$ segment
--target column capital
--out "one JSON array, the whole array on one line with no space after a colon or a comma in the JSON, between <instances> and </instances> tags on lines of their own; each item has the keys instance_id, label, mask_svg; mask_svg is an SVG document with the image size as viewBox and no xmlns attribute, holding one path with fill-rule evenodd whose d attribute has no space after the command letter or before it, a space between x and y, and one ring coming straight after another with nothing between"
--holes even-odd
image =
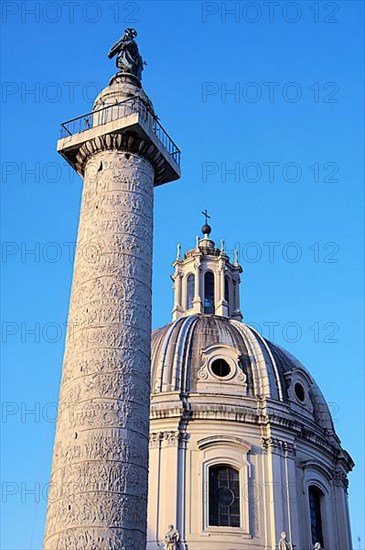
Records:
<instances>
[{"instance_id":1,"label":"column capital","mask_svg":"<svg viewBox=\"0 0 365 550\"><path fill-rule=\"evenodd\" d=\"M277 454L290 456L294 457L296 454L296 447L295 443L286 441L275 437L270 436L268 437L262 437L262 443L263 447L266 451L270 451Z\"/></svg>"},{"instance_id":2,"label":"column capital","mask_svg":"<svg viewBox=\"0 0 365 550\"><path fill-rule=\"evenodd\" d=\"M112 133L105 135L101 135L94 138L90 139L80 146L75 159L75 168L79 174L83 176L88 161L97 153L108 150L113 150L137 155L143 157L150 162L154 169L155 175L155 181L159 180L164 171L164 160L162 155L155 145L151 144L147 141L136 135L127 132L122 134L118 133ZM100 169L96 166L96 170Z\"/></svg>"}]
</instances>

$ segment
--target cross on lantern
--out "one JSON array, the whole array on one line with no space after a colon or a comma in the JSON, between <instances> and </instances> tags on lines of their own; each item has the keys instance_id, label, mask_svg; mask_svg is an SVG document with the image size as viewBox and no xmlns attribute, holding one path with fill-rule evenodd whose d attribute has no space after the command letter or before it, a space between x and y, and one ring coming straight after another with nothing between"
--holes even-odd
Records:
<instances>
[{"instance_id":1,"label":"cross on lantern","mask_svg":"<svg viewBox=\"0 0 365 550\"><path fill-rule=\"evenodd\" d=\"M208 213L207 209L206 208L203 212L202 210L202 213L205 217L205 224L208 225L208 219L210 219L211 218Z\"/></svg>"}]
</instances>

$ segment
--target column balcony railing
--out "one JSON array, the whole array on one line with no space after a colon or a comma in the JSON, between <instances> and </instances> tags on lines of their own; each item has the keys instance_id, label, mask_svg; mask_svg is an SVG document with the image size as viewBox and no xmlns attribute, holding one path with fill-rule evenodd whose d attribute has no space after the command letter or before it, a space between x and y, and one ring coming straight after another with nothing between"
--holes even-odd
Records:
<instances>
[{"instance_id":1,"label":"column balcony railing","mask_svg":"<svg viewBox=\"0 0 365 550\"><path fill-rule=\"evenodd\" d=\"M60 129L62 139L108 123L135 113L139 114L146 125L151 128L157 138L177 164L180 167L180 162L181 152L175 143L163 127L156 116L148 105L138 96L134 96L121 102L109 105L62 123Z\"/></svg>"}]
</instances>

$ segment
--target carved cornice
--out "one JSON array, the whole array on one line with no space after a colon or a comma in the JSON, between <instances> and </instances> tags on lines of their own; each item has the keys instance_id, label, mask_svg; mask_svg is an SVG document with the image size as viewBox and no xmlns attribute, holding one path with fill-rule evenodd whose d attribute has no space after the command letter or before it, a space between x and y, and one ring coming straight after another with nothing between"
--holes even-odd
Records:
<instances>
[{"instance_id":1,"label":"carved cornice","mask_svg":"<svg viewBox=\"0 0 365 550\"><path fill-rule=\"evenodd\" d=\"M325 434L323 430L313 424L309 425L306 418L301 422L295 414L291 418L287 412L274 409L271 403L271 410L261 411L262 407L257 407L257 401L248 402L244 405L231 402L227 398L226 402L211 396L206 395L198 401L189 397L190 409L186 417L190 420L200 420L229 421L273 429L285 430L296 442L297 447L301 444L309 444L321 450L332 460L339 461L344 464L344 469L350 471L353 466L353 462L347 453L341 450L333 434ZM152 421L165 418L182 418L184 413L180 403L172 402L156 403L152 395L152 404L150 417Z\"/></svg>"},{"instance_id":2,"label":"carved cornice","mask_svg":"<svg viewBox=\"0 0 365 550\"><path fill-rule=\"evenodd\" d=\"M331 440L325 438L312 430L306 428L302 426L300 434L301 438L314 444L322 448L327 450L331 455L336 455L338 451L337 444L336 447Z\"/></svg>"},{"instance_id":3,"label":"carved cornice","mask_svg":"<svg viewBox=\"0 0 365 550\"><path fill-rule=\"evenodd\" d=\"M244 423L258 425L260 424L260 418L256 411L251 408L240 407L232 405L233 406L221 405L212 405L192 404L190 418L193 420L202 419L207 420L211 419L215 421L220 420L228 420L240 423Z\"/></svg>"},{"instance_id":4,"label":"carved cornice","mask_svg":"<svg viewBox=\"0 0 365 550\"><path fill-rule=\"evenodd\" d=\"M299 438L324 450L333 458L337 456L339 447L336 439L333 433L324 433L323 429L319 428L313 424L310 426L305 417L301 422L296 414L291 417L286 414L282 414L278 411L270 410L267 415L265 424L269 426L283 428L289 430L294 434L295 438Z\"/></svg>"},{"instance_id":5,"label":"carved cornice","mask_svg":"<svg viewBox=\"0 0 365 550\"><path fill-rule=\"evenodd\" d=\"M111 150L124 151L144 157L151 163L155 171L155 179L157 179L164 173L164 158L156 146L146 140L131 132L124 133L112 133L95 137L89 140L81 146L77 154L75 167L80 174L83 175L87 161L95 154L102 151Z\"/></svg>"}]
</instances>

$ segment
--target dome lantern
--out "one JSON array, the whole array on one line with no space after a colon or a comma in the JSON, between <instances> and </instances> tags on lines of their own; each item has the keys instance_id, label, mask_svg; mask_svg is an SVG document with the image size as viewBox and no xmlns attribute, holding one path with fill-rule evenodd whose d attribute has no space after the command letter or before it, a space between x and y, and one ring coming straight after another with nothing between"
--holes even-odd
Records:
<instances>
[{"instance_id":1,"label":"dome lantern","mask_svg":"<svg viewBox=\"0 0 365 550\"><path fill-rule=\"evenodd\" d=\"M210 239L211 228L207 222L208 214L205 210L206 222L202 228L203 238L197 237L196 246L185 253L183 258L178 254L173 264L175 271L172 277L174 284L174 305L172 315L173 321L192 314L213 314L236 320L242 320L239 292L240 274L243 270L239 264L236 252L233 264L224 248L223 240L221 248L217 248L214 241Z\"/></svg>"}]
</instances>

